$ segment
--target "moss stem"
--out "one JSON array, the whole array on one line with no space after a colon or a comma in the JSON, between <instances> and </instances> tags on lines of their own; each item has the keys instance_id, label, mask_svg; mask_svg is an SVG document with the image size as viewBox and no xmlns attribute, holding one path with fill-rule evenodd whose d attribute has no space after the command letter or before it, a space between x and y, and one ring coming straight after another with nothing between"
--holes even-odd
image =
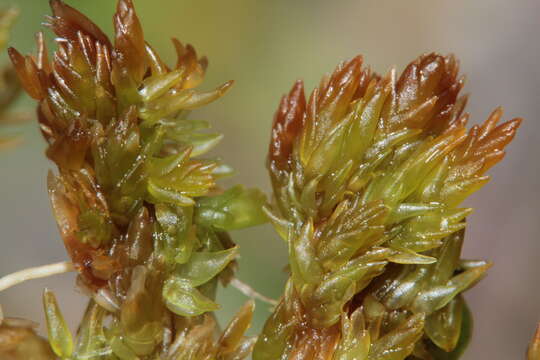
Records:
<instances>
[{"instance_id":1,"label":"moss stem","mask_svg":"<svg viewBox=\"0 0 540 360\"><path fill-rule=\"evenodd\" d=\"M231 285L248 297L260 300L273 306L275 306L279 303L275 300L270 298L263 295L259 293L254 289L252 287L236 278L233 278L230 283L230 285Z\"/></svg>"},{"instance_id":2,"label":"moss stem","mask_svg":"<svg viewBox=\"0 0 540 360\"><path fill-rule=\"evenodd\" d=\"M57 263L51 264L26 269L10 274L0 278L0 292L18 284L22 283L26 281L41 278L48 277L54 275L70 272L75 270L72 262L68 261L65 261Z\"/></svg>"}]
</instances>

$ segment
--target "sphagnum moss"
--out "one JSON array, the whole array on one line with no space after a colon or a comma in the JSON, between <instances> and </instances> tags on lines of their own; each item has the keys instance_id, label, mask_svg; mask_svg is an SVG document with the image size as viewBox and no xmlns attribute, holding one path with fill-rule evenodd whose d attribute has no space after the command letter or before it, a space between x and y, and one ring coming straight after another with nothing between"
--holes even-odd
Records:
<instances>
[{"instance_id":1,"label":"sphagnum moss","mask_svg":"<svg viewBox=\"0 0 540 360\"><path fill-rule=\"evenodd\" d=\"M186 120L187 111L220 98L231 83L205 94L195 90L206 70L207 60L198 58L193 48L172 40L179 56L175 68L168 68L146 41L130 0L119 0L115 21L114 45L90 20L60 1L53 0L49 25L57 35L58 49L49 63L42 35L37 34L38 57L24 57L11 48L9 52L25 90L38 101L38 120L48 146L47 155L58 166L58 175L49 175L49 191L57 221L71 261L23 271L0 279L0 290L25 279L76 270L79 285L91 298L75 339L65 323L53 292L43 292L49 344L35 334L32 322L0 316L0 358L7 359L211 360L240 359L248 357L256 340L243 336L252 316L253 302L246 303L219 337L212 314L217 281L232 282L236 249L226 231L262 223L265 219L260 210L266 198L259 192L238 186L223 192L214 182L230 170L218 161L198 158L219 142L221 135L199 132L208 126L205 122ZM412 62L398 79L394 70L383 78L362 67L361 56L342 64L316 88L306 102L302 82L297 82L289 94L283 98L274 120L268 163L274 194L264 211L288 246L291 276L284 293L258 339L252 356L256 360L433 360L458 359L466 348L473 322L462 293L477 284L491 264L459 258L470 210L459 205L489 180L485 172L503 158L506 145L512 140L520 123L519 118L499 124L503 112L497 108L484 123L467 130L466 97L458 95L463 85L454 56L425 55ZM539 330L527 351L528 360L540 359Z\"/></svg>"},{"instance_id":2,"label":"sphagnum moss","mask_svg":"<svg viewBox=\"0 0 540 360\"><path fill-rule=\"evenodd\" d=\"M91 298L75 339L67 327L53 293L46 289L43 299L50 345L56 356L63 359L175 359L244 359L250 352L255 339L243 336L251 321L254 303L248 301L219 337L212 312L220 307L214 301L218 280L227 285L233 277L238 250L226 231L255 225L266 221L261 209L266 197L259 191L238 186L226 191L216 186L216 180L231 173L231 169L218 160L200 158L220 141L222 135L200 131L209 127L206 122L186 119L188 112L218 99L232 86L230 81L212 91L200 92L195 89L203 79L207 64L206 58L199 58L192 46L173 39L178 61L172 69L164 63L153 48L146 42L131 0L119 0L114 20L115 38L111 40L85 16L58 0L52 0L53 15L47 18L48 26L55 32L57 49L50 62L42 33L37 36L37 57L23 56L11 47L9 53L23 87L38 103L38 118L41 131L47 143L47 155L57 166L58 174L49 173L48 181L49 193L59 229L71 261L35 270L34 275L38 276L74 268L78 273L78 286Z\"/></svg>"},{"instance_id":3,"label":"sphagnum moss","mask_svg":"<svg viewBox=\"0 0 540 360\"><path fill-rule=\"evenodd\" d=\"M297 82L288 95L284 96L275 115L268 158L268 167L274 191L272 203L266 210L277 231L288 245L291 276L282 299L265 326L254 350L254 360L295 359L344 360L457 359L466 346L471 324L470 314L461 294L479 281L491 264L486 262L460 259L467 217L472 209L459 207L462 201L489 181L485 172L503 158L505 146L511 141L520 123L519 118L499 124L503 111L496 109L485 122L466 131L468 116L464 111L467 97L458 95L463 85L455 57L426 54L412 62L398 79L394 70L381 77L362 67L362 58L358 57L340 65L331 76L325 77L306 102L302 81Z\"/></svg>"}]
</instances>

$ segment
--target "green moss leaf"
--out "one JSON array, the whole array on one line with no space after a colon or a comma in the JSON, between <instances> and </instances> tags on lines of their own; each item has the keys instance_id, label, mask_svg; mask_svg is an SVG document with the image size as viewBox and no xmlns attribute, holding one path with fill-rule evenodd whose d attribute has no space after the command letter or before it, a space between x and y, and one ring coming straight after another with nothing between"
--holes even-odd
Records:
<instances>
[{"instance_id":1,"label":"green moss leaf","mask_svg":"<svg viewBox=\"0 0 540 360\"><path fill-rule=\"evenodd\" d=\"M207 282L219 274L230 262L234 260L237 255L237 246L226 250L213 252L199 252L193 253L188 263L185 264L179 267L175 275L187 282L193 287L199 286Z\"/></svg>"},{"instance_id":2,"label":"green moss leaf","mask_svg":"<svg viewBox=\"0 0 540 360\"><path fill-rule=\"evenodd\" d=\"M238 185L216 196L202 198L197 202L196 209L196 216L195 221L199 224L224 230L232 230L244 228L261 224L266 222L267 218L263 211L262 207L266 202L266 196L259 189L247 189L240 185Z\"/></svg>"},{"instance_id":3,"label":"green moss leaf","mask_svg":"<svg viewBox=\"0 0 540 360\"><path fill-rule=\"evenodd\" d=\"M73 342L72 335L59 308L55 295L50 290L45 289L43 296L43 303L46 320L48 336L51 347L58 356L62 358L69 358L73 352Z\"/></svg>"},{"instance_id":4,"label":"green moss leaf","mask_svg":"<svg viewBox=\"0 0 540 360\"><path fill-rule=\"evenodd\" d=\"M463 307L463 311L460 334L459 339L456 346L454 350L450 352L446 352L433 344L430 343L429 350L432 355L434 360L456 360L460 359L469 344L472 335L473 327L473 320L472 315L466 303L464 301Z\"/></svg>"},{"instance_id":5,"label":"green moss leaf","mask_svg":"<svg viewBox=\"0 0 540 360\"><path fill-rule=\"evenodd\" d=\"M374 342L370 351L368 359L371 360L402 360L412 353L416 342L421 338L424 324L424 314L418 314L412 316L392 331Z\"/></svg>"},{"instance_id":6,"label":"green moss leaf","mask_svg":"<svg viewBox=\"0 0 540 360\"><path fill-rule=\"evenodd\" d=\"M191 286L190 282L179 277L173 276L166 281L164 285L162 294L168 309L177 315L189 317L200 315L206 312L213 311L219 309L219 305L203 295L195 288Z\"/></svg>"}]
</instances>

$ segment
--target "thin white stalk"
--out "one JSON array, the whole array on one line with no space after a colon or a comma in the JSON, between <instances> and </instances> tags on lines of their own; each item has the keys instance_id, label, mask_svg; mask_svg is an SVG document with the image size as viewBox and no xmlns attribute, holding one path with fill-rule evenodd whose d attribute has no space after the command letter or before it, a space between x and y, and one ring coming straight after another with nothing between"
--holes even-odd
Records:
<instances>
[{"instance_id":1,"label":"thin white stalk","mask_svg":"<svg viewBox=\"0 0 540 360\"><path fill-rule=\"evenodd\" d=\"M276 306L279 302L275 300L265 296L259 293L254 289L252 287L236 278L233 278L230 283L230 285L231 285L248 297L257 299L267 303L273 306Z\"/></svg>"},{"instance_id":2,"label":"thin white stalk","mask_svg":"<svg viewBox=\"0 0 540 360\"><path fill-rule=\"evenodd\" d=\"M5 276L0 279L0 292L14 286L24 282L30 280L47 277L54 275L75 271L73 263L69 261L61 262L42 266L25 269Z\"/></svg>"}]
</instances>

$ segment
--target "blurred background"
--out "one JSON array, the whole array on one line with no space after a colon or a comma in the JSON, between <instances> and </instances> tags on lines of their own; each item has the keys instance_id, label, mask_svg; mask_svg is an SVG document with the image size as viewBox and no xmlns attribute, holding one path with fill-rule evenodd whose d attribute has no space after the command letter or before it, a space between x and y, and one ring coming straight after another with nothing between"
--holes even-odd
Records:
<instances>
[{"instance_id":1,"label":"blurred background","mask_svg":"<svg viewBox=\"0 0 540 360\"><path fill-rule=\"evenodd\" d=\"M229 79L237 80L234 88L224 99L195 112L192 117L208 120L226 137L217 151L238 173L229 183L241 183L270 191L264 163L272 117L280 98L298 77L304 79L309 90L340 61L361 53L377 72L384 72L394 64L400 70L419 54L434 51L457 54L468 80L465 91L472 93L468 108L474 123L483 121L496 105L505 106L505 118L522 117L526 119L505 160L490 172L494 179L467 203L477 211L470 216L464 255L469 258L487 258L495 263L487 278L467 294L475 319L475 333L465 359L521 359L540 316L540 159L540 66L540 0L465 0L443 1L422 0L402 1L380 0L268 0L134 0L148 40L169 61L173 60L172 36L195 46L199 53L209 56L210 64L205 86L211 88ZM23 144L0 154L0 276L20 269L64 260L66 255L50 211L45 182L46 174L51 165L43 156L44 144L34 122L12 130L22 136ZM285 282L286 247L267 224L231 234L241 247L239 278L267 296L278 298ZM0 293L0 301L6 314L28 318L42 322L41 289L46 286L55 291L71 327L75 329L84 308L84 297L74 289L72 273L24 284ZM49 12L47 0L0 0L0 8L15 4L22 11L9 43L24 53L34 51L33 36ZM81 10L110 33L115 0L78 0L66 2ZM234 289L226 289L220 292L221 318L226 322L246 298ZM259 302L252 332L258 332L269 313L267 305ZM20 111L30 111L33 103L25 96L16 104ZM2 64L8 60L2 53Z\"/></svg>"}]
</instances>

